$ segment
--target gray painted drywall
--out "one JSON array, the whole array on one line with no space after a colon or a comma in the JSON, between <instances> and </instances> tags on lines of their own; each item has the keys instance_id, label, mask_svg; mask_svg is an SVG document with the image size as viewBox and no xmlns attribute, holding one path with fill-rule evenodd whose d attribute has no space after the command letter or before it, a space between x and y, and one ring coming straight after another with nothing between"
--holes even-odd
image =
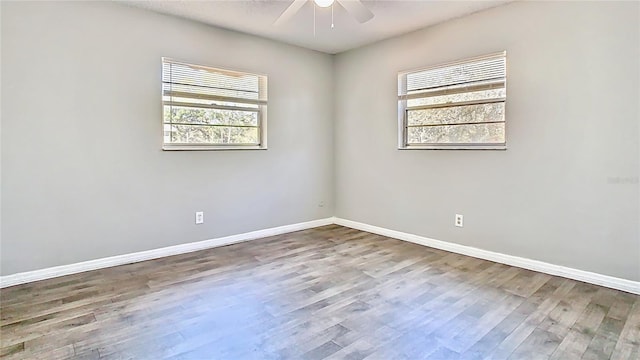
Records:
<instances>
[{"instance_id":1,"label":"gray painted drywall","mask_svg":"<svg viewBox=\"0 0 640 360\"><path fill-rule=\"evenodd\" d=\"M335 60L335 114L336 216L343 218L442 240L632 280L640 280L639 197L638 175L639 161L639 144L640 28L638 3L578 2L516 2L338 55ZM490 53L507 50L508 64L507 137L508 151L441 151L397 150L397 72ZM453 226L455 212L465 215L464 229Z\"/></svg>"},{"instance_id":2,"label":"gray painted drywall","mask_svg":"<svg viewBox=\"0 0 640 360\"><path fill-rule=\"evenodd\" d=\"M1 2L2 121L2 210L1 275L185 243L333 216L332 95L332 56L113 3L83 2L21 3ZM161 151L160 73L162 56L208 65L269 74L268 150L175 152ZM194 225L194 211L205 211L205 225Z\"/></svg>"},{"instance_id":3,"label":"gray painted drywall","mask_svg":"<svg viewBox=\"0 0 640 360\"><path fill-rule=\"evenodd\" d=\"M336 215L340 217L466 245L640 281L638 154L639 39L638 4L570 3L513 3L332 57L259 38L114 4L94 3L1 3L1 218L0 271L2 275L184 243ZM396 151L396 72L502 50L508 50L508 151ZM161 152L160 56L269 74L269 151ZM453 228L453 213L465 214L465 228ZM192 224L195 210L205 210L205 225Z\"/></svg>"}]
</instances>

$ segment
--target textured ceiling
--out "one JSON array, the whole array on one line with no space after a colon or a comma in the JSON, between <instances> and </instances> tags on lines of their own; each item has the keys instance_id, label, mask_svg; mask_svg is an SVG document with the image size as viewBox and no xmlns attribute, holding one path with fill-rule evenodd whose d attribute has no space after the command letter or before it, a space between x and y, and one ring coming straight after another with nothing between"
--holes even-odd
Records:
<instances>
[{"instance_id":1,"label":"textured ceiling","mask_svg":"<svg viewBox=\"0 0 640 360\"><path fill-rule=\"evenodd\" d=\"M331 19L331 8L316 8L316 32L313 27L314 7L309 0L296 15L286 23L276 26L273 23L286 8L291 4L292 0L248 0L166 1L157 0L153 1L119 1L129 5L189 19L220 27L260 36L327 53L333 54L341 52L421 28L502 4L510 1L438 1L416 0L410 1L400 0L390 1L366 0L362 1L376 16L367 23L360 24L347 13L345 9L336 2L334 6L334 29L330 29Z\"/></svg>"}]
</instances>

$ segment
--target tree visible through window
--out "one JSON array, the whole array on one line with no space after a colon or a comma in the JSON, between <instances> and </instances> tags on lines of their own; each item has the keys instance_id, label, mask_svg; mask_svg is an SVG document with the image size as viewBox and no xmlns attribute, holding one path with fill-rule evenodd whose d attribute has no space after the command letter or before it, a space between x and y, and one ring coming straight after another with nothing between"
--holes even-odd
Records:
<instances>
[{"instance_id":1,"label":"tree visible through window","mask_svg":"<svg viewBox=\"0 0 640 360\"><path fill-rule=\"evenodd\" d=\"M502 149L506 147L505 130L506 77L506 53L501 53L430 68L424 70L399 73L398 81L399 148L445 149Z\"/></svg>"},{"instance_id":2,"label":"tree visible through window","mask_svg":"<svg viewBox=\"0 0 640 360\"><path fill-rule=\"evenodd\" d=\"M267 76L258 75L183 63L163 58L163 102L164 150L196 150L250 148L266 148Z\"/></svg>"}]
</instances>

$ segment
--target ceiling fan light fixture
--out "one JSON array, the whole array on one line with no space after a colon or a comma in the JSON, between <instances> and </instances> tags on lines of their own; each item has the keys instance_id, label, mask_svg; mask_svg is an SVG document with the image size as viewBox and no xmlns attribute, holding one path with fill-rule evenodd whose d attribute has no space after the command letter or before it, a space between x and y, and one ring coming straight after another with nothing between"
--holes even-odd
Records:
<instances>
[{"instance_id":1,"label":"ceiling fan light fixture","mask_svg":"<svg viewBox=\"0 0 640 360\"><path fill-rule=\"evenodd\" d=\"M291 0L290 4L278 18L274 24L276 25L281 24L287 21L297 13L302 7L309 2L313 4L313 9L316 6L324 8L331 7L332 11L332 21L333 19L333 8L336 2L350 15L356 19L360 23L364 23L372 19L374 15L362 2L362 0Z\"/></svg>"},{"instance_id":2,"label":"ceiling fan light fixture","mask_svg":"<svg viewBox=\"0 0 640 360\"><path fill-rule=\"evenodd\" d=\"M334 0L313 0L314 2L317 6L325 8L331 6L334 2Z\"/></svg>"}]
</instances>

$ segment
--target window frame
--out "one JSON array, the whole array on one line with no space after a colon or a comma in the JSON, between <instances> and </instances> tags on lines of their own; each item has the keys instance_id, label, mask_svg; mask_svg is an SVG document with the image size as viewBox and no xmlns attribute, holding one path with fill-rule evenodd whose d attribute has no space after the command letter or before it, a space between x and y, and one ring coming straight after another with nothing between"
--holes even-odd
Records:
<instances>
[{"instance_id":1,"label":"window frame","mask_svg":"<svg viewBox=\"0 0 640 360\"><path fill-rule=\"evenodd\" d=\"M190 106L196 108L209 108L221 110L233 110L257 112L257 126L248 126L257 129L259 143L237 144L211 143L169 143L165 142L165 125L167 125L164 118L166 101L164 100L165 92L164 88L165 82L161 76L161 105L162 119L161 117L162 147L162 151L208 151L213 150L217 151L222 150L267 150L267 119L268 99L262 100L255 100L196 93L191 93L190 97L197 99L206 99L223 101L231 99L236 99L238 103L245 103L257 105L257 108L244 108L240 106L232 106L208 104L204 104L200 107L196 106ZM189 62L167 57L161 57L161 67L164 67L165 62L183 64L195 68L200 68L207 70L256 76L259 82L259 91L263 88L268 95L268 75L265 74L235 69L209 66ZM190 124L184 124L187 125L225 127L224 125ZM234 126L232 125L227 127L233 128L248 127L246 126ZM181 92L173 92L178 94Z\"/></svg>"},{"instance_id":2,"label":"window frame","mask_svg":"<svg viewBox=\"0 0 640 360\"><path fill-rule=\"evenodd\" d=\"M485 55L448 62L426 67L398 72L398 150L507 150L507 123L506 119L507 99L506 91L507 89L507 60L506 51L502 51ZM495 82L505 84L497 88L505 87L505 97L456 102L451 105L446 103L442 104L424 105L408 109L407 104L409 97L407 94L407 75L442 68L485 60L500 58L504 58L505 64L505 75L503 80ZM503 143L436 143L414 144L408 143L408 112L412 110L432 108L439 108L497 103L498 102L504 103L505 113L504 125L505 133ZM464 88L469 90L458 92L462 94L474 91L496 89L490 85L477 85ZM438 91L436 87L431 96L437 96ZM429 96L422 97L416 96L416 98L428 98ZM444 90L441 96L447 92Z\"/></svg>"}]
</instances>

